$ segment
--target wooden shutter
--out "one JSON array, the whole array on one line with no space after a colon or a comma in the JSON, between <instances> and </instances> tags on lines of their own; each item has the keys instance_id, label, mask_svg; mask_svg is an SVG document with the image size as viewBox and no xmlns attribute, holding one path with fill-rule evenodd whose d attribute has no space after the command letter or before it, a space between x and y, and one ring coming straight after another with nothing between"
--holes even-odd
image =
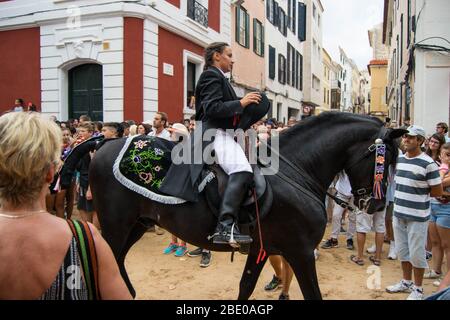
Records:
<instances>
[{"instance_id":1,"label":"wooden shutter","mask_svg":"<svg viewBox=\"0 0 450 320\"><path fill-rule=\"evenodd\" d=\"M306 11L306 5L303 3L298 3L298 39L302 42L306 40L306 18L307 20Z\"/></svg>"},{"instance_id":2,"label":"wooden shutter","mask_svg":"<svg viewBox=\"0 0 450 320\"><path fill-rule=\"evenodd\" d=\"M257 51L257 19L255 18L253 18L253 51L258 54Z\"/></svg>"},{"instance_id":3,"label":"wooden shutter","mask_svg":"<svg viewBox=\"0 0 450 320\"><path fill-rule=\"evenodd\" d=\"M279 24L279 7L277 2L275 0L274 3L274 7L273 5L274 11L273 9L274 17L273 25L277 27Z\"/></svg>"},{"instance_id":4,"label":"wooden shutter","mask_svg":"<svg viewBox=\"0 0 450 320\"><path fill-rule=\"evenodd\" d=\"M250 48L250 39L249 41L250 35L250 29L249 20L249 16L247 12L245 12L245 45L246 48Z\"/></svg>"},{"instance_id":5,"label":"wooden shutter","mask_svg":"<svg viewBox=\"0 0 450 320\"><path fill-rule=\"evenodd\" d=\"M274 47L269 46L269 78L273 80L275 79L276 67L276 63L275 59L276 55L276 51Z\"/></svg>"},{"instance_id":6,"label":"wooden shutter","mask_svg":"<svg viewBox=\"0 0 450 320\"><path fill-rule=\"evenodd\" d=\"M262 41L261 47L262 53L261 51L261 56L263 56L264 58L265 50L265 40L264 42L265 36L265 30L263 25L261 23L261 43Z\"/></svg>"},{"instance_id":7,"label":"wooden shutter","mask_svg":"<svg viewBox=\"0 0 450 320\"><path fill-rule=\"evenodd\" d=\"M300 53L300 90L303 90L303 57Z\"/></svg>"},{"instance_id":8,"label":"wooden shutter","mask_svg":"<svg viewBox=\"0 0 450 320\"><path fill-rule=\"evenodd\" d=\"M236 27L235 34L236 42L241 44L240 41L240 11L239 6L237 6L235 12L236 10Z\"/></svg>"}]
</instances>

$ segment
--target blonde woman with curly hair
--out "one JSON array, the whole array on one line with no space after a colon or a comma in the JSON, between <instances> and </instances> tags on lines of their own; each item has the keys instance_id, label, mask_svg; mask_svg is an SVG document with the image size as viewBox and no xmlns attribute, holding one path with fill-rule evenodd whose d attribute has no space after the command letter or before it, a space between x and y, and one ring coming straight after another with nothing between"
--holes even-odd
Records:
<instances>
[{"instance_id":1,"label":"blonde woman with curly hair","mask_svg":"<svg viewBox=\"0 0 450 320\"><path fill-rule=\"evenodd\" d=\"M2 205L0 212L0 300L7 299L65 299L80 300L91 299L92 286L85 268L86 264L81 261L80 254L85 252L67 221L51 215L46 211L45 198L48 188L60 163L61 141L61 130L53 123L34 113L9 113L0 117L0 201ZM96 297L104 299L130 299L131 296L122 278L110 247L91 224L86 224L83 230L91 235L91 246L96 254L97 272L92 276L96 278Z\"/></svg>"}]
</instances>

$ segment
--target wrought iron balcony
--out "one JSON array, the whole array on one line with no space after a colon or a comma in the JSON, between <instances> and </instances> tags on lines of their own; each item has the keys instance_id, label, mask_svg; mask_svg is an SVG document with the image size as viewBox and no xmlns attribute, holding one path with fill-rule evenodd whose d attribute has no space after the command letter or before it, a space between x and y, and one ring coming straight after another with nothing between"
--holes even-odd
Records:
<instances>
[{"instance_id":1,"label":"wrought iron balcony","mask_svg":"<svg viewBox=\"0 0 450 320\"><path fill-rule=\"evenodd\" d=\"M188 0L187 7L187 16L193 20L199 23L205 27L208 27L208 9L207 9L202 5L195 0Z\"/></svg>"}]
</instances>

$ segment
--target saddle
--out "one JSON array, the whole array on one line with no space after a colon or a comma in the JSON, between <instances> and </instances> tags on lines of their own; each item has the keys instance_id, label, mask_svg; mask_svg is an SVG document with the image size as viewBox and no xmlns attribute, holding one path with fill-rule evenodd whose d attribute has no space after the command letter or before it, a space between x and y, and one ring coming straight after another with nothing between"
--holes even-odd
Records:
<instances>
[{"instance_id":1,"label":"saddle","mask_svg":"<svg viewBox=\"0 0 450 320\"><path fill-rule=\"evenodd\" d=\"M218 219L222 196L227 186L229 177L218 164L214 164L212 165L205 166L201 174L201 181L208 181L202 190L204 193L208 204L211 210ZM261 219L267 215L271 207L273 199L273 193L270 185L262 174L260 168L256 165L251 165L254 173L254 187L258 204L259 212L259 218ZM243 202L239 214L239 219L238 223L241 229L244 228L255 228L257 216L256 209L256 205L252 187L248 192L247 196Z\"/></svg>"}]
</instances>

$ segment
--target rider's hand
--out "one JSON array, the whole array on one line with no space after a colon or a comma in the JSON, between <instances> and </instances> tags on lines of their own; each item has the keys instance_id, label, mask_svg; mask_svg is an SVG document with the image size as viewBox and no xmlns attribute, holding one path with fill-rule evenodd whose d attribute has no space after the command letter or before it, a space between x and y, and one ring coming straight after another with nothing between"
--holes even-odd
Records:
<instances>
[{"instance_id":1,"label":"rider's hand","mask_svg":"<svg viewBox=\"0 0 450 320\"><path fill-rule=\"evenodd\" d=\"M249 105L253 103L255 103L259 104L260 100L261 102L261 97L260 93L256 92L253 92L246 94L240 101L242 107L245 108Z\"/></svg>"}]
</instances>

